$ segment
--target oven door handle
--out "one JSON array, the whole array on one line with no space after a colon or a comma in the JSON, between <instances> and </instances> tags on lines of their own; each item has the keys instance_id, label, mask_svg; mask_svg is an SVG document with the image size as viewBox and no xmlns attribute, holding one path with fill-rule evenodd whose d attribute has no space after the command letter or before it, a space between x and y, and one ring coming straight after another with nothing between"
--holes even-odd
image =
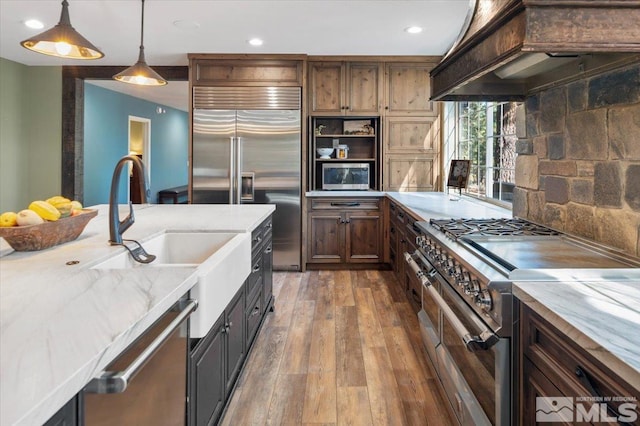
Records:
<instances>
[{"instance_id":1,"label":"oven door handle","mask_svg":"<svg viewBox=\"0 0 640 426\"><path fill-rule=\"evenodd\" d=\"M180 302L181 311L173 320L140 354L126 369L117 372L109 371L103 371L99 376L94 378L85 386L84 391L90 393L106 394L121 393L125 391L129 383L134 377L167 340L172 334L191 314L197 308L198 304L196 300L188 299Z\"/></svg>"},{"instance_id":2,"label":"oven door handle","mask_svg":"<svg viewBox=\"0 0 640 426\"><path fill-rule=\"evenodd\" d=\"M499 337L488 328L481 331L479 335L475 335L469 331L456 315L443 298L431 284L428 278L429 274L422 271L415 260L414 256L419 256L418 249L412 254L404 252L406 262L414 272L425 288L429 291L430 295L453 327L456 333L462 340L468 350L474 352L489 349L499 341Z\"/></svg>"}]
</instances>

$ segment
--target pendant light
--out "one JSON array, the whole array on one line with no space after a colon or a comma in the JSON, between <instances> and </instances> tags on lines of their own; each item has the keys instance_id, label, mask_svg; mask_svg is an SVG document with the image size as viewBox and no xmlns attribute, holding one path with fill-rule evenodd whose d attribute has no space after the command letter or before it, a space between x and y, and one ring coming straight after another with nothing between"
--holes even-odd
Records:
<instances>
[{"instance_id":1,"label":"pendant light","mask_svg":"<svg viewBox=\"0 0 640 426\"><path fill-rule=\"evenodd\" d=\"M62 9L59 23L54 27L42 33L21 42L22 46L28 49L42 54L64 58L88 60L101 58L105 55L101 51L76 31L71 25L69 15L67 0L62 0Z\"/></svg>"},{"instance_id":2,"label":"pendant light","mask_svg":"<svg viewBox=\"0 0 640 426\"><path fill-rule=\"evenodd\" d=\"M143 40L144 36L144 4L145 0L141 0L142 4L141 37L138 60L134 65L115 75L113 78L118 81L131 84L151 86L162 86L167 84L167 81L164 79L150 67L147 64L145 60Z\"/></svg>"}]
</instances>

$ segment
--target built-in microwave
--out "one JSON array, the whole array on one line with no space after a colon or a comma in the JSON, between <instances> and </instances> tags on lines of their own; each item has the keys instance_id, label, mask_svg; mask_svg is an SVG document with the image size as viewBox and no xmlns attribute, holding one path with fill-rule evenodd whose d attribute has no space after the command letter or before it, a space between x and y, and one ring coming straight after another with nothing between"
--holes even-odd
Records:
<instances>
[{"instance_id":1,"label":"built-in microwave","mask_svg":"<svg viewBox=\"0 0 640 426\"><path fill-rule=\"evenodd\" d=\"M370 163L323 163L322 168L322 190L368 190L370 186Z\"/></svg>"}]
</instances>

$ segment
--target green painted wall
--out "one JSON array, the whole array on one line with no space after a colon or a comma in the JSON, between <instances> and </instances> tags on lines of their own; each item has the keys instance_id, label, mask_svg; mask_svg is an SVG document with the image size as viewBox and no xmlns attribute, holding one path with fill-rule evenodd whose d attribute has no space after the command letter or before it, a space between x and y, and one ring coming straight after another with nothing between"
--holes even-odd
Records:
<instances>
[{"instance_id":1,"label":"green painted wall","mask_svg":"<svg viewBox=\"0 0 640 426\"><path fill-rule=\"evenodd\" d=\"M60 192L61 184L61 110L62 88L61 67L29 67L0 57L0 212L11 210L18 211L27 207L30 201L37 199L44 199Z\"/></svg>"}]
</instances>

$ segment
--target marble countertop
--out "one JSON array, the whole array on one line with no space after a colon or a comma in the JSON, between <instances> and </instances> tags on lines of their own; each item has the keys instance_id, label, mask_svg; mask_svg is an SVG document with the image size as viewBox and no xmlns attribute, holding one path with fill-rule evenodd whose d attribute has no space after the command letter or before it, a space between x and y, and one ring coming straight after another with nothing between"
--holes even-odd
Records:
<instances>
[{"instance_id":1,"label":"marble countertop","mask_svg":"<svg viewBox=\"0 0 640 426\"><path fill-rule=\"evenodd\" d=\"M640 391L640 306L640 272L638 278L618 281L602 280L583 280L551 282L514 282L512 291L516 297L552 324L596 359L605 365Z\"/></svg>"},{"instance_id":2,"label":"marble countertop","mask_svg":"<svg viewBox=\"0 0 640 426\"><path fill-rule=\"evenodd\" d=\"M392 200L397 202L416 216L424 220L428 220L432 218L495 218L512 217L511 210L470 197L447 194L442 192L420 192L416 193L400 192L387 192L386 196Z\"/></svg>"},{"instance_id":3,"label":"marble countertop","mask_svg":"<svg viewBox=\"0 0 640 426\"><path fill-rule=\"evenodd\" d=\"M379 197L384 197L386 193L381 191L376 191L370 190L366 191L348 190L343 191L327 190L325 191L319 190L317 191L310 191L305 193L306 197L313 198L319 198L324 197L331 198L352 197L356 198Z\"/></svg>"},{"instance_id":4,"label":"marble countertop","mask_svg":"<svg viewBox=\"0 0 640 426\"><path fill-rule=\"evenodd\" d=\"M196 267L138 268L124 272L89 268L125 249L108 245L108 206L100 205L98 215L90 222L77 240L39 252L12 252L3 239L0 248L0 387L0 425L30 425L43 423L80 390L196 283ZM135 208L136 223L125 233L125 238L143 241L165 231L213 231L250 232L274 211L274 205L142 205ZM73 260L79 263L69 266L65 263ZM121 205L122 218L126 209Z\"/></svg>"},{"instance_id":5,"label":"marble countertop","mask_svg":"<svg viewBox=\"0 0 640 426\"><path fill-rule=\"evenodd\" d=\"M305 193L308 198L346 198L387 197L401 204L416 216L424 220L428 220L432 218L451 218L474 217L492 218L512 217L512 212L508 209L466 196L461 196L437 192L395 192L373 191L313 191Z\"/></svg>"}]
</instances>

